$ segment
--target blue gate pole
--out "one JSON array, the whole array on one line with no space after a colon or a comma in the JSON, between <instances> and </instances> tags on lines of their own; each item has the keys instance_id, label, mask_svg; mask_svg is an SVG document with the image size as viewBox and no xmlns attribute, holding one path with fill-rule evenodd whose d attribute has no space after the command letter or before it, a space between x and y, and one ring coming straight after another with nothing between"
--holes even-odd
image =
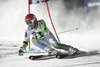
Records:
<instances>
[{"instance_id":1,"label":"blue gate pole","mask_svg":"<svg viewBox=\"0 0 100 67\"><path fill-rule=\"evenodd\" d=\"M84 0L84 17L87 22L88 9L88 0Z\"/></svg>"}]
</instances>

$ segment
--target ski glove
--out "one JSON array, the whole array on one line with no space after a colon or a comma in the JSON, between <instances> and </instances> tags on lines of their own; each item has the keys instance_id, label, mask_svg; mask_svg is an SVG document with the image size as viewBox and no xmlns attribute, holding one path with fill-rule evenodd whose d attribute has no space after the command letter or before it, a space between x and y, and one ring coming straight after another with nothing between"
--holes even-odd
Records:
<instances>
[{"instance_id":1,"label":"ski glove","mask_svg":"<svg viewBox=\"0 0 100 67\"><path fill-rule=\"evenodd\" d=\"M36 39L40 39L44 37L43 36L41 32L39 32L35 35Z\"/></svg>"}]
</instances>

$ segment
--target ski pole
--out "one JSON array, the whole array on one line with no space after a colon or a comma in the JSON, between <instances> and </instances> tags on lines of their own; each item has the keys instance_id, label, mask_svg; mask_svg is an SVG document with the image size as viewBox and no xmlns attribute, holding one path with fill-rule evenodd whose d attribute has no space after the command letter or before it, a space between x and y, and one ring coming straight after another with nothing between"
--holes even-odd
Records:
<instances>
[{"instance_id":1,"label":"ski pole","mask_svg":"<svg viewBox=\"0 0 100 67\"><path fill-rule=\"evenodd\" d=\"M77 30L78 30L78 28L74 28L76 29L73 29L61 32L60 32L56 34L60 34L72 31ZM54 33L54 35L55 35L55 34Z\"/></svg>"}]
</instances>

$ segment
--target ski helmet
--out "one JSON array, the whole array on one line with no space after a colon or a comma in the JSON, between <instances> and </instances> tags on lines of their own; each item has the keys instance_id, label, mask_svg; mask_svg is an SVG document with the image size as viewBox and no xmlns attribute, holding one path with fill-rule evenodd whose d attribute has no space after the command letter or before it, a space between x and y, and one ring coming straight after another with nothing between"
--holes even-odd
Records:
<instances>
[{"instance_id":1,"label":"ski helmet","mask_svg":"<svg viewBox=\"0 0 100 67\"><path fill-rule=\"evenodd\" d=\"M25 17L25 22L28 23L27 21L31 21L32 24L37 20L34 14L27 14Z\"/></svg>"}]
</instances>

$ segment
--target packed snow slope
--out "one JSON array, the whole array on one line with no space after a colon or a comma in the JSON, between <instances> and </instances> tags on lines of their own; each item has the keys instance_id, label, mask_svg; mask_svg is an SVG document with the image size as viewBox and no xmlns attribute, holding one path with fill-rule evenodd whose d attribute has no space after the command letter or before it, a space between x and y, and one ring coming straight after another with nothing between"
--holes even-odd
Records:
<instances>
[{"instance_id":1,"label":"packed snow slope","mask_svg":"<svg viewBox=\"0 0 100 67\"><path fill-rule=\"evenodd\" d=\"M28 54L20 57L17 53L19 49L22 44L24 37L24 33L27 26L25 23L24 19L25 15L29 12L27 11L28 5L27 0L0 0L0 67L100 67L100 55L91 56L83 57L72 58L58 59L54 58L42 60L38 60L32 61L28 59ZM97 50L100 51L100 7L89 8L87 19L86 16L84 19L84 11L83 2L80 1L82 0L50 0L49 4L52 18L56 29L58 33L61 32L68 30L72 30L73 29L78 28L78 30L69 31L58 35L60 39L61 43L64 43L85 51L93 51ZM31 13L33 13L36 15L37 19L44 19L46 22L46 24L50 30L54 33L53 29L49 20L45 5L46 4L39 4L37 5L31 5ZM31 47L35 49L39 49L37 48L36 48L31 42Z\"/></svg>"}]
</instances>

